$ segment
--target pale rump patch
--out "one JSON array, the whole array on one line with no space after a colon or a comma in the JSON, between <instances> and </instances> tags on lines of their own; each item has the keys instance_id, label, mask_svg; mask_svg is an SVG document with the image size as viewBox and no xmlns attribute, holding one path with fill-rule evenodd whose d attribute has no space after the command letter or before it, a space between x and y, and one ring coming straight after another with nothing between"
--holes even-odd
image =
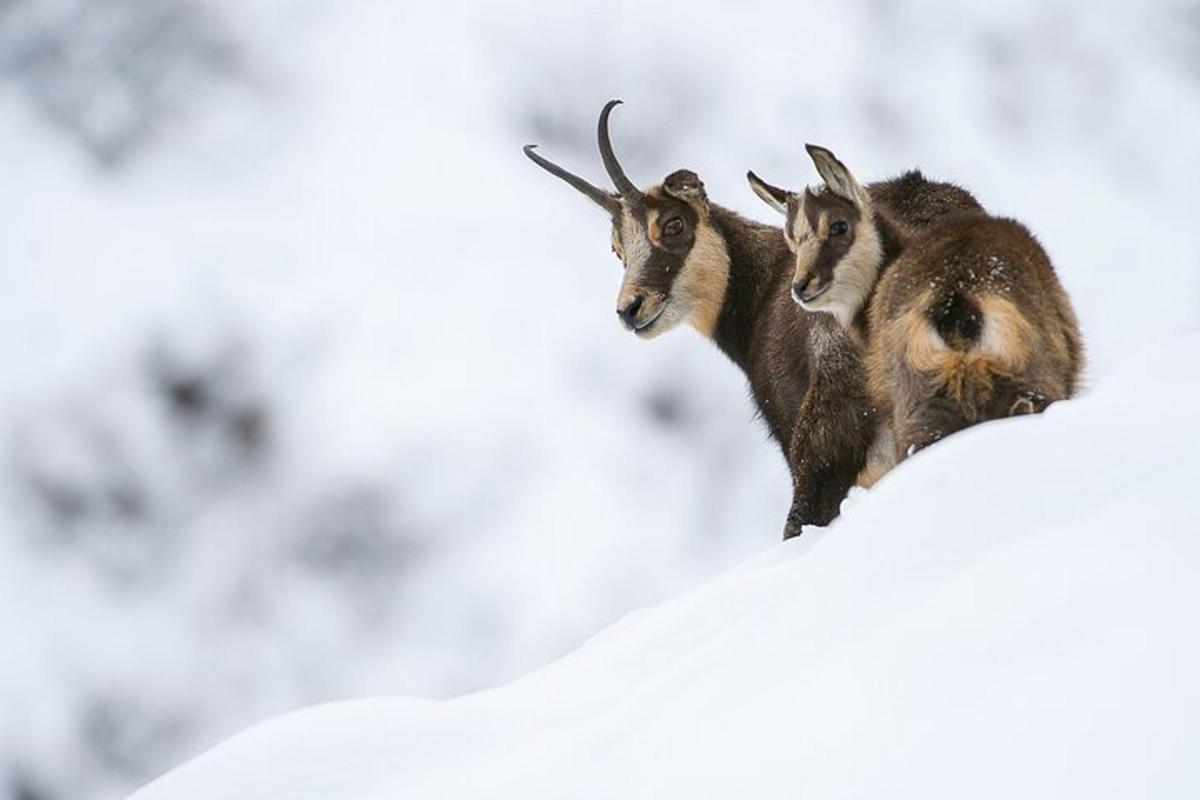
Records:
<instances>
[{"instance_id":1,"label":"pale rump patch","mask_svg":"<svg viewBox=\"0 0 1200 800\"><path fill-rule=\"evenodd\" d=\"M939 369L942 363L941 356L948 351L947 345L926 317L924 311L928 304L928 296L923 296L911 309L888 325L887 338L900 346L905 361L915 370L925 372Z\"/></svg>"},{"instance_id":2,"label":"pale rump patch","mask_svg":"<svg viewBox=\"0 0 1200 800\"><path fill-rule=\"evenodd\" d=\"M980 307L984 320L979 340L965 351L951 348L938 333L926 315L933 295L927 293L906 313L889 323L883 331L883 350L899 353L910 368L933 378L962 409L968 419L973 419L980 403L991 397L997 378L1010 377L1024 369L1031 357L1032 327L1010 300L995 295L971 300ZM870 368L873 384L882 376L875 374L884 367L881 360L872 357Z\"/></svg>"},{"instance_id":3,"label":"pale rump patch","mask_svg":"<svg viewBox=\"0 0 1200 800\"><path fill-rule=\"evenodd\" d=\"M977 350L995 357L1009 370L1019 370L1025 367L1031 355L1030 346L1035 336L1032 326L1011 300L997 296L986 296L977 301L983 315L984 321Z\"/></svg>"},{"instance_id":4,"label":"pale rump patch","mask_svg":"<svg viewBox=\"0 0 1200 800\"><path fill-rule=\"evenodd\" d=\"M908 311L888 325L887 337L894 342L902 343L902 351L908 364L918 371L944 370L947 357L963 358L970 357L988 359L1003 371L1018 371L1026 365L1030 356L1030 342L1033 337L1033 328L1012 302L1006 298L990 296L973 300L982 311L983 323L979 341L966 351L957 351L948 347L925 314L931 303L931 295L927 293Z\"/></svg>"}]
</instances>

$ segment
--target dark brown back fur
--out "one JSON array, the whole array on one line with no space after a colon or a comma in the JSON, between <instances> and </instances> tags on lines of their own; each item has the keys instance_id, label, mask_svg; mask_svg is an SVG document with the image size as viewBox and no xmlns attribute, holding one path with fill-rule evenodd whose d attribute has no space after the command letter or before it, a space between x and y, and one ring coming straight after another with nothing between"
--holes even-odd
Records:
<instances>
[{"instance_id":1,"label":"dark brown back fur","mask_svg":"<svg viewBox=\"0 0 1200 800\"><path fill-rule=\"evenodd\" d=\"M732 262L725 301L714 332L715 342L746 374L759 412L780 444L793 474L794 498L784 538L799 533L802 524L826 524L837 515L842 500L867 465L867 456L881 421L868 386L861 345L828 314L804 312L797 307L791 295L793 257L781 231L746 219L714 204L710 221L725 241ZM896 179L871 185L868 190L884 209L896 212L920 227L944 214L951 216L981 208L970 194L954 185L928 182L917 173L909 173Z\"/></svg>"},{"instance_id":2,"label":"dark brown back fur","mask_svg":"<svg viewBox=\"0 0 1200 800\"><path fill-rule=\"evenodd\" d=\"M931 181L925 178L919 170L911 170L893 179L869 184L867 188L875 205L902 227L912 231L920 231L943 223L949 218L959 214L973 211L982 212L983 208L969 191L949 182Z\"/></svg>"},{"instance_id":3,"label":"dark brown back fur","mask_svg":"<svg viewBox=\"0 0 1200 800\"><path fill-rule=\"evenodd\" d=\"M1076 393L1083 364L1082 340L1074 312L1043 248L1024 226L1013 220L976 213L956 217L908 239L901 255L884 269L867 312L870 335L869 369L874 396L892 402L898 454L900 458L961 428L983 420L1036 411Z\"/></svg>"}]
</instances>

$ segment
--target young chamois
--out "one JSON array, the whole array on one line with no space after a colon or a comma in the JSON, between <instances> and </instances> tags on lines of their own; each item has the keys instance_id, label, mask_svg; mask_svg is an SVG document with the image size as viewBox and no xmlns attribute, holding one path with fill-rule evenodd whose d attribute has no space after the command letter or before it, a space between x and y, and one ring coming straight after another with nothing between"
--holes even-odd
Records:
<instances>
[{"instance_id":1,"label":"young chamois","mask_svg":"<svg viewBox=\"0 0 1200 800\"><path fill-rule=\"evenodd\" d=\"M692 170L673 171L661 184L641 191L628 179L613 152L608 131L608 117L618 101L610 101L601 111L597 134L602 161L617 193L606 192L538 155L531 144L523 150L530 159L586 196L610 214L613 249L626 268L617 299L617 314L624 326L642 338L652 338L684 322L712 340L746 375L758 410L782 449L793 477L793 499L784 530L784 539L799 534L803 524L825 525L837 515L841 501L863 466L877 423L867 389L858 345L827 316L799 313L790 297L792 257L781 232L710 202L700 179ZM930 198L926 187L914 184L894 193L917 208L938 209L942 201Z\"/></svg>"},{"instance_id":2,"label":"young chamois","mask_svg":"<svg viewBox=\"0 0 1200 800\"><path fill-rule=\"evenodd\" d=\"M1083 359L1081 338L1074 312L1044 250L1030 232L1017 221L989 216L980 207L953 214L918 232L862 188L847 168L829 150L808 144L807 149L825 185L819 192L791 193L770 185L751 173L747 175L756 194L787 216L788 241L796 257L792 296L806 310L828 312L848 330L866 339L868 382L877 406L891 417L894 459L898 460L962 428L986 420L1043 410L1051 402L1070 397L1077 389Z\"/></svg>"}]
</instances>

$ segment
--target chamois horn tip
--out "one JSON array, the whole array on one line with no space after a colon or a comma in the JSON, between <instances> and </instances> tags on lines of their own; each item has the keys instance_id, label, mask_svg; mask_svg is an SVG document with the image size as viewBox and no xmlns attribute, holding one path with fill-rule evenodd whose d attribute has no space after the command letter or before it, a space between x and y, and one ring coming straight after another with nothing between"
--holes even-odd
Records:
<instances>
[{"instance_id":1,"label":"chamois horn tip","mask_svg":"<svg viewBox=\"0 0 1200 800\"><path fill-rule=\"evenodd\" d=\"M613 151L608 128L608 122L611 111L615 106L623 102L618 99L612 99L605 104L600 114L597 133L599 148L606 171L620 195L628 201L635 202L641 199L642 194L627 176L621 166Z\"/></svg>"},{"instance_id":2,"label":"chamois horn tip","mask_svg":"<svg viewBox=\"0 0 1200 800\"><path fill-rule=\"evenodd\" d=\"M535 151L538 145L534 144L525 144L522 149L525 155L534 163L551 174L561 179L610 212L615 214L619 207L619 201L615 197L565 169L543 157Z\"/></svg>"}]
</instances>

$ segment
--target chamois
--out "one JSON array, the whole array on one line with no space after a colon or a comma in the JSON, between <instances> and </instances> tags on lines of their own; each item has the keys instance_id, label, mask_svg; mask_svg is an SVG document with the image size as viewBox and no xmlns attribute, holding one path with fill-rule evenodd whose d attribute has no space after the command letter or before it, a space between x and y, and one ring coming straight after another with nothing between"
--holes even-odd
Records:
<instances>
[{"instance_id":1,"label":"chamois","mask_svg":"<svg viewBox=\"0 0 1200 800\"><path fill-rule=\"evenodd\" d=\"M809 144L806 148L826 186L818 192L789 193L748 174L753 191L787 217L785 230L796 260L792 296L806 310L828 312L851 332L866 339L868 384L880 411L890 415L895 459L900 460L960 429L989 419L1042 411L1052 401L1069 398L1076 391L1083 362L1082 340L1071 304L1043 248L1025 227L1014 220L990 216L979 207L949 214L926 229L915 231L873 197L829 150Z\"/></svg>"},{"instance_id":2,"label":"chamois","mask_svg":"<svg viewBox=\"0 0 1200 800\"><path fill-rule=\"evenodd\" d=\"M784 529L784 539L800 534L803 524L827 525L836 515L841 501L863 468L877 423L865 379L859 346L828 316L800 313L790 298L792 257L780 229L749 220L708 200L701 178L691 170L675 170L660 183L641 192L628 178L614 155L608 129L609 114L620 101L609 101L600 113L597 136L603 165L618 192L604 191L535 153L533 144L523 148L526 155L542 168L568 183L611 215L613 249L626 268L617 299L617 315L624 326L641 338L653 338L684 322L712 340L746 374L757 408L787 460L793 479L793 499ZM926 210L940 207L924 195L928 187L915 185L896 192Z\"/></svg>"}]
</instances>

